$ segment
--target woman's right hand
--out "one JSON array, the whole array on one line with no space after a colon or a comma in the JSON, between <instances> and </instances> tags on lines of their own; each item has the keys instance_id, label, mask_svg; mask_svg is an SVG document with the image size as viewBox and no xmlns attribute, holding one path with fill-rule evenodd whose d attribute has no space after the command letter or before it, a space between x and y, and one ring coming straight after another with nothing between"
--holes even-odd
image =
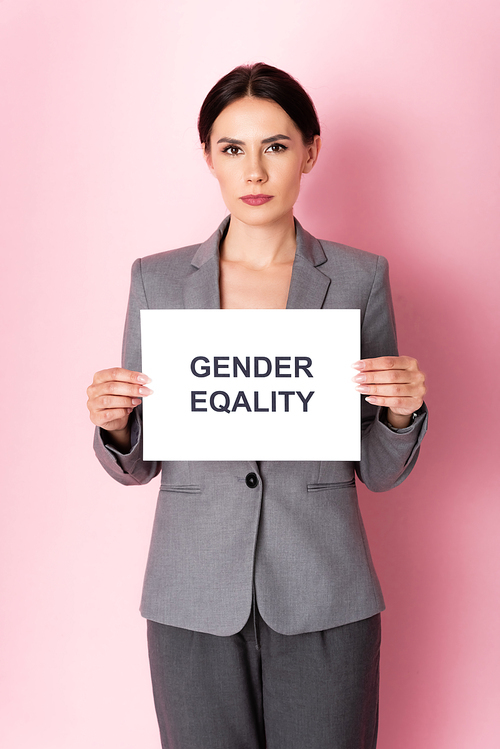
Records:
<instances>
[{"instance_id":1,"label":"woman's right hand","mask_svg":"<svg viewBox=\"0 0 500 749\"><path fill-rule=\"evenodd\" d=\"M97 372L94 376L92 384L87 388L88 400L87 404L90 414L90 419L95 425L112 433L119 443L124 443L124 437L128 437L128 420L133 408L140 404L143 397L154 392L145 385L151 381L149 377L142 373L120 368L112 368Z\"/></svg>"}]
</instances>

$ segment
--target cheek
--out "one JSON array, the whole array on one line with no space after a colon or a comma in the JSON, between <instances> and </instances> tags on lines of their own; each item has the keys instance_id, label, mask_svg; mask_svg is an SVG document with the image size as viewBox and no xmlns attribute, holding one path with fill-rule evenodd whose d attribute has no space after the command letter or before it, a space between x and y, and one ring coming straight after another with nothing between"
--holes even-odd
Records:
<instances>
[{"instance_id":1,"label":"cheek","mask_svg":"<svg viewBox=\"0 0 500 749\"><path fill-rule=\"evenodd\" d=\"M230 196L234 190L232 186L231 178L230 180L227 175L219 175L218 178L219 185L221 192L224 196L230 197Z\"/></svg>"},{"instance_id":2,"label":"cheek","mask_svg":"<svg viewBox=\"0 0 500 749\"><path fill-rule=\"evenodd\" d=\"M227 207L234 205L235 195L237 198L238 188L236 181L237 181L232 169L218 169L213 173L218 182L221 195Z\"/></svg>"},{"instance_id":3,"label":"cheek","mask_svg":"<svg viewBox=\"0 0 500 749\"><path fill-rule=\"evenodd\" d=\"M294 193L299 191L300 189L302 172L300 164L292 164L287 166L287 168L282 175L282 183L287 191L287 192Z\"/></svg>"},{"instance_id":4,"label":"cheek","mask_svg":"<svg viewBox=\"0 0 500 749\"><path fill-rule=\"evenodd\" d=\"M218 181L220 185L221 189L230 187L230 186L234 180L234 176L233 171L230 167L230 165L224 164L218 164L214 170L214 174Z\"/></svg>"}]
</instances>

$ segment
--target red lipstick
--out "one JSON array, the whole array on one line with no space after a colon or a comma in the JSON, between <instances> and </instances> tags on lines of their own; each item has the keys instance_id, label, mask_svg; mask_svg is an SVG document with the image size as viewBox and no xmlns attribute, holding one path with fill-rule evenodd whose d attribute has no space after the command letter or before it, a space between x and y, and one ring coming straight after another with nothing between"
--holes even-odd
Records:
<instances>
[{"instance_id":1,"label":"red lipstick","mask_svg":"<svg viewBox=\"0 0 500 749\"><path fill-rule=\"evenodd\" d=\"M274 196L262 194L257 195L247 195L240 198L243 202L249 205L255 206L259 206L264 204L270 201Z\"/></svg>"}]
</instances>

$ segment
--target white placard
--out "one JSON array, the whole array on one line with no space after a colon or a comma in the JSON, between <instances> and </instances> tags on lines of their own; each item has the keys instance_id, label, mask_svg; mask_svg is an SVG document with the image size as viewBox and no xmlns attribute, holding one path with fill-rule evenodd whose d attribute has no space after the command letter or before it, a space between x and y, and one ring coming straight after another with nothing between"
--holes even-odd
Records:
<instances>
[{"instance_id":1,"label":"white placard","mask_svg":"<svg viewBox=\"0 0 500 749\"><path fill-rule=\"evenodd\" d=\"M144 460L264 460L281 461L300 460L360 460L360 397L352 381L355 371L350 366L360 358L360 311L355 309L226 310L189 310L141 310L142 354L142 371L150 377L153 394L143 399Z\"/></svg>"}]
</instances>

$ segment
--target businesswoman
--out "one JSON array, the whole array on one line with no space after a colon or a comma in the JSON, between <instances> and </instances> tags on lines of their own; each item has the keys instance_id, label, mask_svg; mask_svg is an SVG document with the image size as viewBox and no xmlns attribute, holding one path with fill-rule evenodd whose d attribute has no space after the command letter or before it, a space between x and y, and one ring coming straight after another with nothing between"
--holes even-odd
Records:
<instances>
[{"instance_id":1,"label":"businesswoman","mask_svg":"<svg viewBox=\"0 0 500 749\"><path fill-rule=\"evenodd\" d=\"M302 177L312 171L320 153L320 129L314 106L304 89L284 71L260 63L236 68L218 82L206 97L199 115L199 133L207 166L219 183L229 215L209 239L200 244L143 258L134 262L121 367L98 371L88 391L90 416L96 426L95 451L108 474L127 486L145 483L161 471L161 483L140 611L148 620L148 641L155 702L163 747L185 749L374 749L377 735L380 614L385 605L370 556L357 501L354 474L376 492L401 484L414 466L426 427L424 377L414 358L398 355L385 258L312 237L292 216ZM141 400L150 394L148 373L141 373L139 311L145 308L360 308L362 357L353 370L353 385L362 395L362 456L360 462L255 462L250 455L248 462L148 462L142 460Z\"/></svg>"}]
</instances>

